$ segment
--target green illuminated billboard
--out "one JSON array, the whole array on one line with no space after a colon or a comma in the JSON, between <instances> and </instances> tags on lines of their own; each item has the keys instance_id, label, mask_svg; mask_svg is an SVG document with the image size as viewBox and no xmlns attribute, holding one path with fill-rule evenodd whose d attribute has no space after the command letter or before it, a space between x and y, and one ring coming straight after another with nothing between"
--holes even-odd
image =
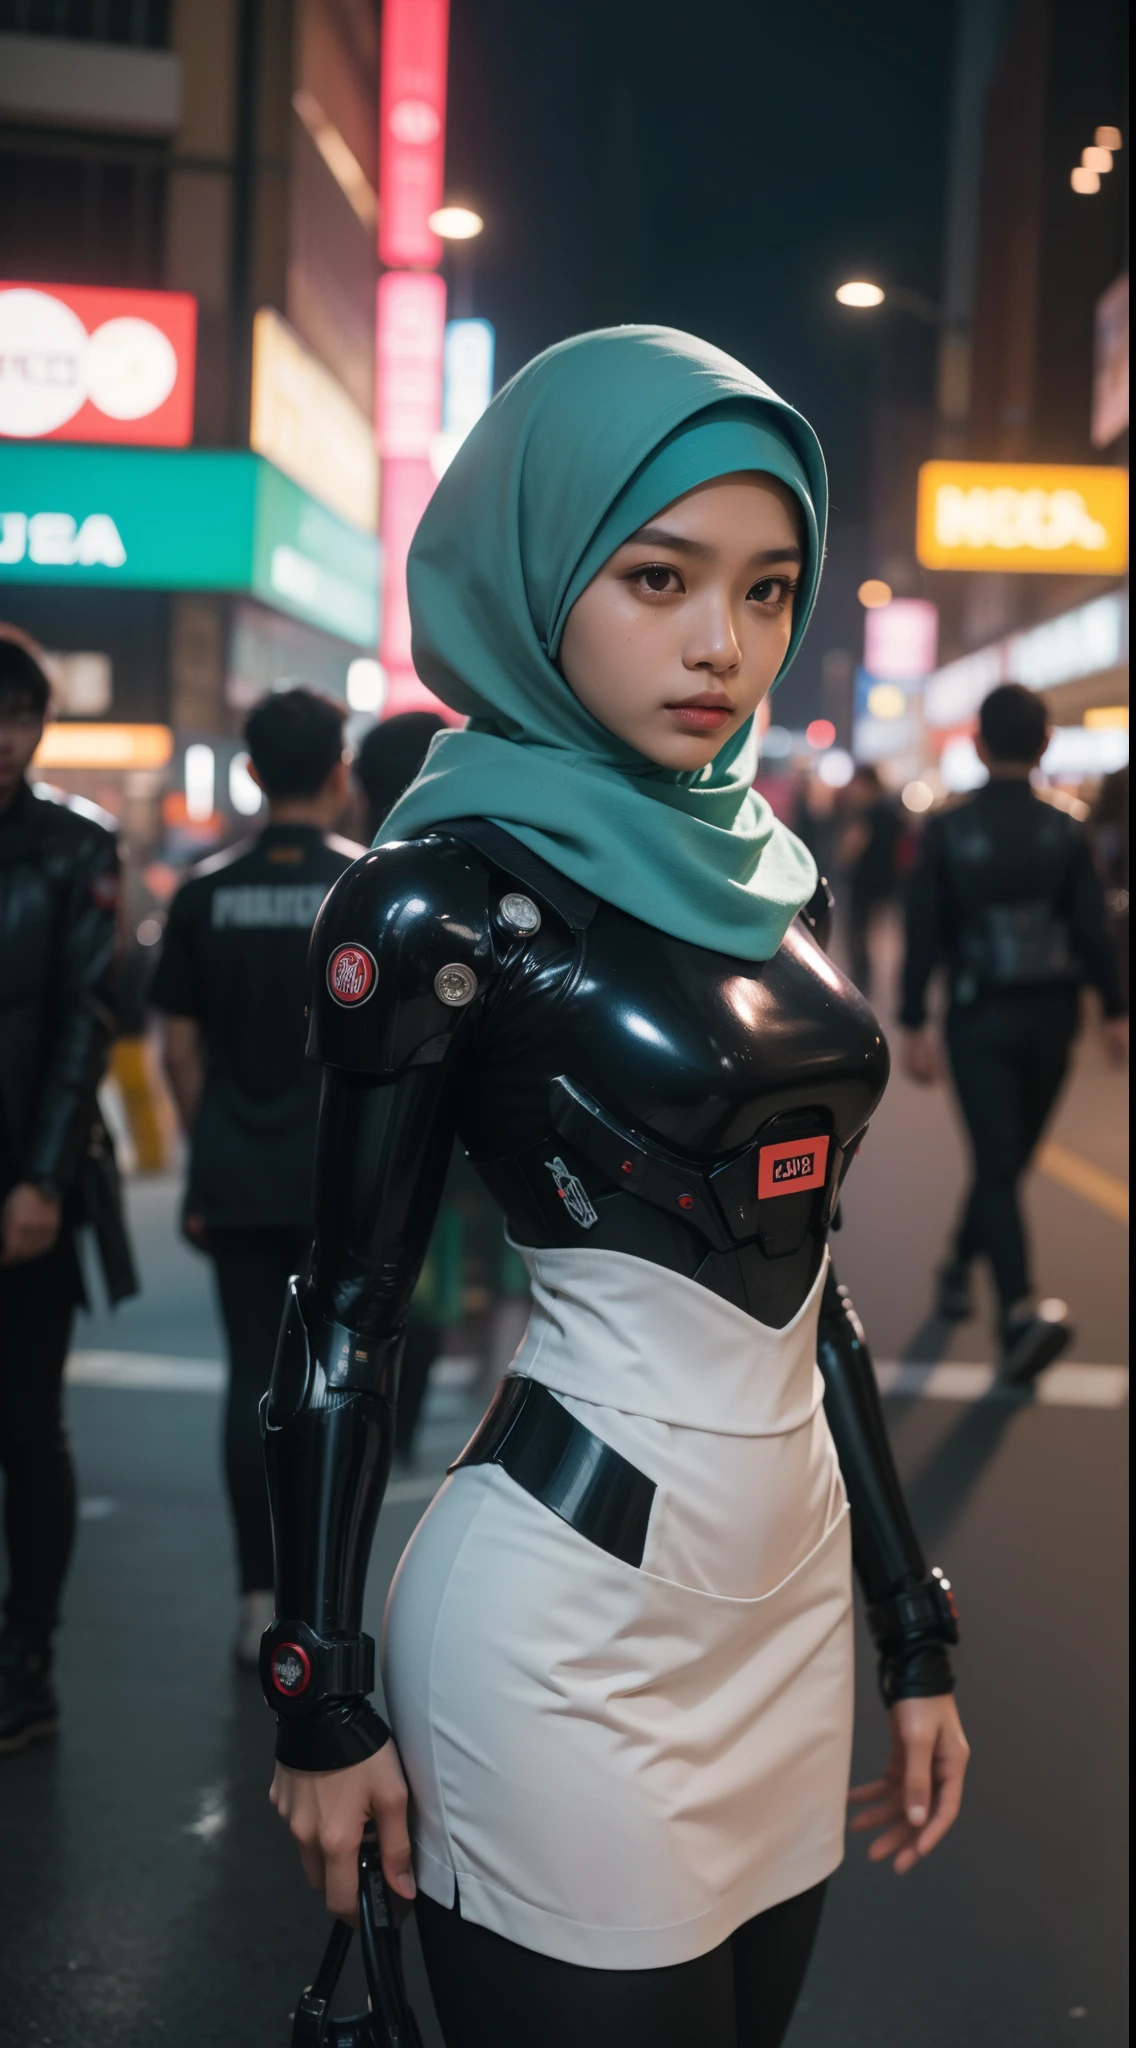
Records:
<instances>
[{"instance_id":1,"label":"green illuminated billboard","mask_svg":"<svg viewBox=\"0 0 1136 2048\"><path fill-rule=\"evenodd\" d=\"M0 442L0 583L86 585L244 592L360 646L374 649L378 640L378 543L340 519L260 456L244 452L184 451L12 443Z\"/></svg>"}]
</instances>

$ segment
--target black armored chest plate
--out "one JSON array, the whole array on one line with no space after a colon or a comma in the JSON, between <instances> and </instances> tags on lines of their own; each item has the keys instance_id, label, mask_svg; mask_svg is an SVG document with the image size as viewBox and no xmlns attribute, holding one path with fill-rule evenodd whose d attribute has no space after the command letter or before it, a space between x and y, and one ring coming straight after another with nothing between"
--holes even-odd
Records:
<instances>
[{"instance_id":1,"label":"black armored chest plate","mask_svg":"<svg viewBox=\"0 0 1136 2048\"><path fill-rule=\"evenodd\" d=\"M792 1314L812 1278L844 1170L886 1083L889 1055L874 1014L798 922L767 963L742 962L674 939L606 904L597 904L586 927L572 931L547 912L539 935L502 971L479 1026L465 1093L461 1133L480 1172L503 1205L517 1241L538 1244L580 1243L633 1252L690 1273L768 1321Z\"/></svg>"},{"instance_id":2,"label":"black armored chest plate","mask_svg":"<svg viewBox=\"0 0 1136 2048\"><path fill-rule=\"evenodd\" d=\"M628 1253L694 1277L759 1318L780 1326L796 1312L815 1275L843 1174L886 1083L889 1056L875 1016L798 919L771 960L749 963L675 939L573 886L498 828L465 820L416 841L393 843L359 861L328 898L313 933L310 1052L331 1066L382 1076L444 1061L458 1134L520 1245L580 1245Z\"/></svg>"}]
</instances>

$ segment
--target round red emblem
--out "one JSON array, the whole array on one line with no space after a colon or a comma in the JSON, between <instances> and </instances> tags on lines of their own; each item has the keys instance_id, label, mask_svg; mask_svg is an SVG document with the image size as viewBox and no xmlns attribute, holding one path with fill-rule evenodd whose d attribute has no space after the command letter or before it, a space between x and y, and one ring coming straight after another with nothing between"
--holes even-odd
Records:
<instances>
[{"instance_id":1,"label":"round red emblem","mask_svg":"<svg viewBox=\"0 0 1136 2048\"><path fill-rule=\"evenodd\" d=\"M286 1642L278 1645L273 1653L270 1667L272 1681L277 1690L286 1696L293 1697L304 1691L311 1678L310 1662L303 1648L297 1644Z\"/></svg>"},{"instance_id":2,"label":"round red emblem","mask_svg":"<svg viewBox=\"0 0 1136 2048\"><path fill-rule=\"evenodd\" d=\"M338 947L331 956L327 970L327 985L332 998L343 1006L355 1006L365 1001L373 991L377 980L377 967L373 955L365 948L356 944L345 944Z\"/></svg>"}]
</instances>

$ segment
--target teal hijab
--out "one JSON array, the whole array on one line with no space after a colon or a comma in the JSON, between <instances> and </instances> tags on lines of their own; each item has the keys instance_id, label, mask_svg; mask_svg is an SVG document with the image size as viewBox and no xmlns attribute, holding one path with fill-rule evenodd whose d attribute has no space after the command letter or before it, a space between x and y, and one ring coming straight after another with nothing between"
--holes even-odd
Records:
<instances>
[{"instance_id":1,"label":"teal hijab","mask_svg":"<svg viewBox=\"0 0 1136 2048\"><path fill-rule=\"evenodd\" d=\"M660 768L602 726L577 700L555 663L564 624L573 603L614 550L673 499L718 476L754 469L778 477L801 505L806 547L784 672L797 650L815 599L823 554L827 486L820 446L809 424L742 364L694 337L667 328L631 326L586 334L559 344L530 362L495 398L440 481L416 532L407 570L416 672L469 726L436 736L421 773L387 817L376 843L386 843L460 817L487 817L588 891L674 937L749 960L770 958L817 884L813 858L751 787L758 756L752 719L701 771Z\"/></svg>"}]
</instances>

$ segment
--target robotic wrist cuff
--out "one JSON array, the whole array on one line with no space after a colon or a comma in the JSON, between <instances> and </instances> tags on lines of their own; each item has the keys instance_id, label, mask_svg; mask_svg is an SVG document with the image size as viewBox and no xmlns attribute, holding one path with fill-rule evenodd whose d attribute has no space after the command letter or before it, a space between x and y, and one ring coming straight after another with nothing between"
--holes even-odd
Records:
<instances>
[{"instance_id":1,"label":"robotic wrist cuff","mask_svg":"<svg viewBox=\"0 0 1136 2048\"><path fill-rule=\"evenodd\" d=\"M867 1615L868 1624L877 1647L884 1655L932 1644L955 1645L959 1640L958 1614L950 1583L936 1567L927 1579L907 1587L869 1607Z\"/></svg>"},{"instance_id":2,"label":"robotic wrist cuff","mask_svg":"<svg viewBox=\"0 0 1136 2048\"><path fill-rule=\"evenodd\" d=\"M915 1649L881 1655L878 1670L879 1688L884 1705L889 1708L899 1700L911 1698L940 1697L955 1690L955 1682L947 1646L941 1643L927 1643Z\"/></svg>"},{"instance_id":3,"label":"robotic wrist cuff","mask_svg":"<svg viewBox=\"0 0 1136 2048\"><path fill-rule=\"evenodd\" d=\"M260 1654L260 1678L266 1702L287 1721L304 1720L331 1703L360 1698L372 1691L375 1681L375 1640L365 1633L352 1637L320 1638L304 1623L275 1620L262 1638Z\"/></svg>"},{"instance_id":4,"label":"robotic wrist cuff","mask_svg":"<svg viewBox=\"0 0 1136 2048\"><path fill-rule=\"evenodd\" d=\"M276 1757L279 1762L294 1770L317 1772L341 1770L365 1761L383 1747L391 1732L366 1699L340 1701L303 1720L280 1719L277 1724Z\"/></svg>"}]
</instances>

